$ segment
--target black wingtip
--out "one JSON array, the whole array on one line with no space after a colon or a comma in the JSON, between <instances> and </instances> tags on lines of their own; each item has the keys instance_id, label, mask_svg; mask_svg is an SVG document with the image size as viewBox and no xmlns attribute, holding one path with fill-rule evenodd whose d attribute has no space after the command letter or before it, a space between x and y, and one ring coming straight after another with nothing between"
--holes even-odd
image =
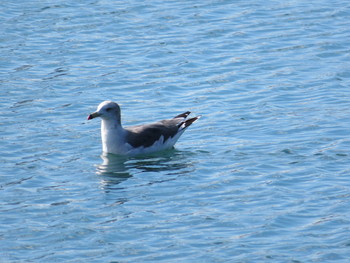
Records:
<instances>
[{"instance_id":1,"label":"black wingtip","mask_svg":"<svg viewBox=\"0 0 350 263\"><path fill-rule=\"evenodd\" d=\"M188 115L192 112L189 111L185 112L174 117L175 118L187 118L188 116Z\"/></svg>"},{"instance_id":2,"label":"black wingtip","mask_svg":"<svg viewBox=\"0 0 350 263\"><path fill-rule=\"evenodd\" d=\"M186 128L196 121L202 116L200 114L199 116L189 119L183 122L184 128L183 126L184 130Z\"/></svg>"}]
</instances>

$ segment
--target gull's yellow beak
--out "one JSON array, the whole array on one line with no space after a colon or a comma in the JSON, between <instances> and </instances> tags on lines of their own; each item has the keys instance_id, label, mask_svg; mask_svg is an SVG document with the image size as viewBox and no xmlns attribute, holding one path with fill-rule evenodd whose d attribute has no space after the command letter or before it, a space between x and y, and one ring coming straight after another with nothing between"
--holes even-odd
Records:
<instances>
[{"instance_id":1,"label":"gull's yellow beak","mask_svg":"<svg viewBox=\"0 0 350 263\"><path fill-rule=\"evenodd\" d=\"M87 119L88 120L90 120L97 117L101 116L101 114L97 112L93 112L95 113L90 114Z\"/></svg>"}]
</instances>

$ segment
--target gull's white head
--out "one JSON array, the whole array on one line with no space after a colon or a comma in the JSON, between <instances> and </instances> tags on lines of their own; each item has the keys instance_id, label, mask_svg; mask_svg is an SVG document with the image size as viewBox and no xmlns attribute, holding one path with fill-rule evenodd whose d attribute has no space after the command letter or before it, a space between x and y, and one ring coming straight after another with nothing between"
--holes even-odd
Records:
<instances>
[{"instance_id":1,"label":"gull's white head","mask_svg":"<svg viewBox=\"0 0 350 263\"><path fill-rule=\"evenodd\" d=\"M110 101L105 101L101 103L98 105L96 112L92 113L88 116L88 120L90 120L97 117L101 117L104 120L117 120L120 124L120 118L121 120L120 113L120 108L118 104L114 102Z\"/></svg>"}]
</instances>

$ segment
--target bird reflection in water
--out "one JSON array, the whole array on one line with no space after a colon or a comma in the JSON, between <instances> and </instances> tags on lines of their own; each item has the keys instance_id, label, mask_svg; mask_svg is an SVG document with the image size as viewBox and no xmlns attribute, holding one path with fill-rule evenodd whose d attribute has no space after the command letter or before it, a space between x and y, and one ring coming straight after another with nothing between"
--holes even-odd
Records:
<instances>
[{"instance_id":1,"label":"bird reflection in water","mask_svg":"<svg viewBox=\"0 0 350 263\"><path fill-rule=\"evenodd\" d=\"M165 181L174 180L174 174L175 177L189 173L194 169L193 163L186 160L190 153L176 150L177 149L172 149L156 154L133 157L128 157L111 154L105 154L101 155L103 162L97 166L97 174L102 175L102 188L111 190L114 189L123 189L123 187L117 185L136 175L147 172L159 172L159 178L154 182L149 182L149 184Z\"/></svg>"},{"instance_id":2,"label":"bird reflection in water","mask_svg":"<svg viewBox=\"0 0 350 263\"><path fill-rule=\"evenodd\" d=\"M125 165L126 161L127 161L127 157L117 155L109 154L103 154L102 153L101 158L103 162L99 165L98 164L96 173L102 176L101 185L102 183L102 188L106 189L110 189L131 177L131 175L128 171Z\"/></svg>"}]
</instances>

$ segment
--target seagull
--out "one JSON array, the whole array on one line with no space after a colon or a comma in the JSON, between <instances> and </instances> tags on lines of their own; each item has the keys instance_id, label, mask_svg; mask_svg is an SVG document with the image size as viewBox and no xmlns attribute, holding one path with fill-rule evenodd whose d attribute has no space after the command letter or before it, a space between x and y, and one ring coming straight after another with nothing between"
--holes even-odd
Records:
<instances>
[{"instance_id":1,"label":"seagull","mask_svg":"<svg viewBox=\"0 0 350 263\"><path fill-rule=\"evenodd\" d=\"M188 119L187 118L190 112L188 111L178 115L171 119L162 120L154 123L123 128L121 122L121 111L119 105L112 101L103 101L97 108L96 112L90 114L87 119L90 120L98 117L102 118L101 127L102 148L104 153L108 153L122 155L128 155L130 156L142 154L147 154L172 148L184 131L193 123L202 116L199 116Z\"/></svg>"}]
</instances>

